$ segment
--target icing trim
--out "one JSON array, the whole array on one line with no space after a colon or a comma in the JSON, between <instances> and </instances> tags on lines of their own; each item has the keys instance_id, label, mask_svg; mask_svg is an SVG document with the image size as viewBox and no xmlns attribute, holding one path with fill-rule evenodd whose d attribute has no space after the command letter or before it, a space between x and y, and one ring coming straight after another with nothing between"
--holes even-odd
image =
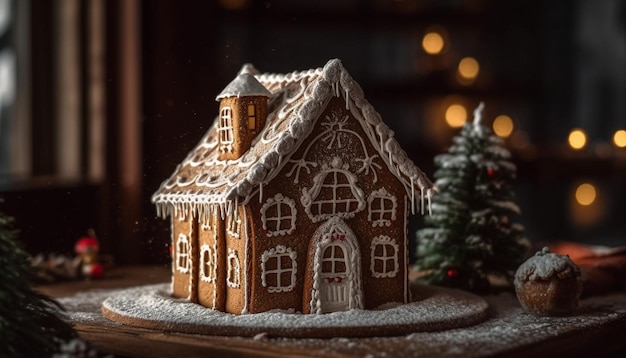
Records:
<instances>
[{"instance_id":1,"label":"icing trim","mask_svg":"<svg viewBox=\"0 0 626 358\"><path fill-rule=\"evenodd\" d=\"M240 196L245 204L259 189L260 183L269 183L281 170L290 156L306 139L322 111L333 95L344 96L350 111L360 123L375 150L393 175L404 184L407 193L413 201L411 207L415 210L415 201L431 198L433 185L423 172L408 158L393 136L393 132L382 121L380 116L365 99L361 88L343 67L340 61L335 59L328 62L324 68L281 75L275 74L260 74L255 76L272 94L271 100L277 99L268 114L267 124L250 150L239 159L222 161L217 159L218 146L216 132L219 122L219 117L197 146L178 167L172 176L162 184L152 198L157 207L157 214L164 217L180 211L201 212L204 206L214 204L221 205ZM418 199L414 193L418 189L422 195ZM366 160L374 158L370 154ZM334 94L331 87L335 88Z\"/></svg>"},{"instance_id":2,"label":"icing trim","mask_svg":"<svg viewBox=\"0 0 626 358\"><path fill-rule=\"evenodd\" d=\"M327 244L334 240L341 240L345 245L344 247L348 249L345 253L349 256L346 266L349 266L348 282L350 282L348 305L347 309L363 309L363 295L361 277L361 263L358 242L354 233L346 223L340 217L333 217L319 227L314 233L312 243L315 249L313 257L313 285L311 295L310 308L310 312L318 314L324 313L322 287L324 278L321 272L322 268L322 256Z\"/></svg>"},{"instance_id":3,"label":"icing trim","mask_svg":"<svg viewBox=\"0 0 626 358\"><path fill-rule=\"evenodd\" d=\"M383 187L383 188L373 191L368 198L368 219L372 224L373 227L391 226L392 222L396 221L397 203L397 198L391 194ZM373 204L378 204L378 208L373 208Z\"/></svg>"},{"instance_id":4,"label":"icing trim","mask_svg":"<svg viewBox=\"0 0 626 358\"><path fill-rule=\"evenodd\" d=\"M240 263L237 251L229 247L227 259L227 277L226 281L228 287L235 288L241 288L241 270Z\"/></svg>"},{"instance_id":5,"label":"icing trim","mask_svg":"<svg viewBox=\"0 0 626 358\"><path fill-rule=\"evenodd\" d=\"M277 245L276 247L265 251L261 257L261 274L262 286L267 288L268 292L273 293L288 292L293 290L296 284L297 262L297 252L283 245ZM268 286L267 279L269 275L276 276L276 286ZM289 273L290 281L288 285L284 285L281 281L283 273ZM274 259L277 261L274 269L267 269L267 262ZM290 264L287 268L283 268L283 264L286 259L290 259Z\"/></svg>"},{"instance_id":6,"label":"icing trim","mask_svg":"<svg viewBox=\"0 0 626 358\"><path fill-rule=\"evenodd\" d=\"M221 108L219 120L220 119L219 125L217 129L218 138L219 142L219 148L221 152L232 152L234 139L233 122L232 109L228 106Z\"/></svg>"},{"instance_id":7,"label":"icing trim","mask_svg":"<svg viewBox=\"0 0 626 358\"><path fill-rule=\"evenodd\" d=\"M227 216L227 220L226 231L229 236L240 239L241 224L241 221L238 210L234 209L231 214Z\"/></svg>"},{"instance_id":8,"label":"icing trim","mask_svg":"<svg viewBox=\"0 0 626 358\"><path fill-rule=\"evenodd\" d=\"M216 279L217 263L216 253L215 249L207 244L203 244L200 248L200 260L199 264L200 268L200 280L206 282L211 283L215 283ZM208 272L206 271L208 266ZM207 254L208 256L208 262L207 259Z\"/></svg>"},{"instance_id":9,"label":"icing trim","mask_svg":"<svg viewBox=\"0 0 626 358\"><path fill-rule=\"evenodd\" d=\"M373 238L370 247L370 269L371 273L374 278L386 278L395 277L399 271L399 246L395 239L385 235L380 235ZM393 267L392 270L387 270L388 266L387 265L391 259ZM376 252L379 247L383 250L381 255L377 255ZM377 271L377 263L381 263L380 268L382 269ZM391 247L391 255L389 252Z\"/></svg>"},{"instance_id":10,"label":"icing trim","mask_svg":"<svg viewBox=\"0 0 626 358\"><path fill-rule=\"evenodd\" d=\"M191 246L187 235L180 233L177 239L176 244L176 270L181 273L186 274L191 273L191 264L192 266L191 257Z\"/></svg>"},{"instance_id":11,"label":"icing trim","mask_svg":"<svg viewBox=\"0 0 626 358\"><path fill-rule=\"evenodd\" d=\"M311 189L302 188L301 204L305 207L305 211L309 217L313 222L317 222L334 217L345 218L350 218L354 217L356 213L362 211L365 207L364 192L356 185L357 177L348 170L348 164L344 164L340 158L335 157L330 165L323 165L321 171L313 178L313 185ZM351 197L338 197L338 191L345 188L349 188L351 193ZM329 199L317 199L323 191L333 197ZM327 176L331 176L331 183L327 182ZM347 181L347 184L342 180L344 177ZM330 210L323 210L328 207Z\"/></svg>"},{"instance_id":12,"label":"icing trim","mask_svg":"<svg viewBox=\"0 0 626 358\"><path fill-rule=\"evenodd\" d=\"M292 234L296 228L297 211L295 202L293 199L283 196L280 192L272 198L268 198L261 208L261 218L263 230L267 237L277 236L278 235L283 236ZM267 211L272 208L276 208L276 216L267 217ZM272 229L268 226L268 221L275 222ZM285 209L289 207L289 212L283 215L283 209Z\"/></svg>"}]
</instances>

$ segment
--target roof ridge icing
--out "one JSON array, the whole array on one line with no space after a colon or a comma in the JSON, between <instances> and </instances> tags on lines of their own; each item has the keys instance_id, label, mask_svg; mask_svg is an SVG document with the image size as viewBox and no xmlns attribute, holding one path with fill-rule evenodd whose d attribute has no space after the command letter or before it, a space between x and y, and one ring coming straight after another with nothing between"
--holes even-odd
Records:
<instances>
[{"instance_id":1,"label":"roof ridge icing","mask_svg":"<svg viewBox=\"0 0 626 358\"><path fill-rule=\"evenodd\" d=\"M178 167L170 179L163 183L152 199L161 215L165 216L183 211L190 205L195 208L194 213L206 213L210 210L206 205L219 205L223 212L238 202L245 203L258 191L262 196L262 187L273 179L289 161L291 156L308 136L327 102L332 97L344 96L346 106L361 124L369 140L393 175L403 184L411 202L411 211L416 212L416 205L421 204L421 212L424 213L424 198L428 200L430 212L430 198L434 191L434 186L425 174L412 161L394 137L394 133L382 120L381 116L365 98L360 85L354 81L339 59L331 59L323 68L280 74L261 73L254 76L263 85L288 84L299 81L306 77L311 77L313 81L305 81L301 102L283 121L287 121L279 131L279 125L268 125L259 135L259 143L253 143L251 150L236 161L219 162L212 158L210 163L203 160L206 155L197 161L195 151L203 149L212 150L216 145L210 136L216 127L212 126L203 139ZM210 178L204 181L205 173L193 182L189 179L181 180L176 176L186 165L224 168L235 165L240 167L221 183L210 183ZM206 189L210 194L193 189L179 190L194 185ZM251 153L256 145L263 146L263 151ZM284 106L294 105L285 102Z\"/></svg>"}]
</instances>

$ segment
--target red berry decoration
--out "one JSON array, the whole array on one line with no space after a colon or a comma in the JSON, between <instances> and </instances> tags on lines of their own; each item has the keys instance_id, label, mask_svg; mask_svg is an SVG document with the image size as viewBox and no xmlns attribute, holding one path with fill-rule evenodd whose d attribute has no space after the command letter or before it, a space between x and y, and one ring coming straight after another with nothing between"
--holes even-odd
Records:
<instances>
[{"instance_id":1,"label":"red berry decoration","mask_svg":"<svg viewBox=\"0 0 626 358\"><path fill-rule=\"evenodd\" d=\"M489 177L493 177L495 174L495 170L492 168L487 168L487 174Z\"/></svg>"},{"instance_id":2,"label":"red berry decoration","mask_svg":"<svg viewBox=\"0 0 626 358\"><path fill-rule=\"evenodd\" d=\"M447 273L446 273L449 278L453 278L457 276L458 276L458 269L454 268L450 269L448 269Z\"/></svg>"}]
</instances>

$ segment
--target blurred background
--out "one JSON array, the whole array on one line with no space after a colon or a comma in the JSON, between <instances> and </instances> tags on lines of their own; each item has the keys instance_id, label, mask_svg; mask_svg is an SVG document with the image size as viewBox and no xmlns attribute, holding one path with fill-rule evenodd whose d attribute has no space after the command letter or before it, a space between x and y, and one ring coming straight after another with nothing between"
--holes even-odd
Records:
<instances>
[{"instance_id":1,"label":"blurred background","mask_svg":"<svg viewBox=\"0 0 626 358\"><path fill-rule=\"evenodd\" d=\"M101 243L101 251L126 264L168 262L169 223L156 217L150 196L206 131L218 112L215 96L233 78L243 63L250 62L263 72L288 72L323 66L330 59L339 57L416 164L432 177L434 155L442 153L481 100L486 104L485 119L511 150L518 168L516 190L528 238L535 243L565 240L595 245L626 246L626 0L489 1L485 0L314 0L216 0L0 0L0 198L0 210L16 218L21 240L29 253L72 253L75 241L93 227ZM419 225L419 218L413 221L410 237Z\"/></svg>"}]
</instances>

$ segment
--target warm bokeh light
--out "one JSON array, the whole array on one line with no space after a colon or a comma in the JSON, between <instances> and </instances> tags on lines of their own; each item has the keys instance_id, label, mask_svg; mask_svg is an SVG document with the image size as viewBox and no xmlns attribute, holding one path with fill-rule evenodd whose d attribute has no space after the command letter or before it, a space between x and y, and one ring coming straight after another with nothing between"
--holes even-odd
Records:
<instances>
[{"instance_id":1,"label":"warm bokeh light","mask_svg":"<svg viewBox=\"0 0 626 358\"><path fill-rule=\"evenodd\" d=\"M625 148L626 146L626 130L618 130L614 133L613 138L613 142L617 147L621 148Z\"/></svg>"},{"instance_id":2,"label":"warm bokeh light","mask_svg":"<svg viewBox=\"0 0 626 358\"><path fill-rule=\"evenodd\" d=\"M219 2L221 6L225 9L230 10L240 10L245 8L248 4L248 0L220 0Z\"/></svg>"},{"instance_id":3,"label":"warm bokeh light","mask_svg":"<svg viewBox=\"0 0 626 358\"><path fill-rule=\"evenodd\" d=\"M480 68L479 64L477 60L471 57L464 57L459 63L458 68L458 72L461 77L465 79L475 79L478 75Z\"/></svg>"},{"instance_id":4,"label":"warm bokeh light","mask_svg":"<svg viewBox=\"0 0 626 358\"><path fill-rule=\"evenodd\" d=\"M575 194L576 200L580 205L584 206L588 206L594 203L596 199L596 188L591 184L587 183L583 183L576 188Z\"/></svg>"},{"instance_id":5,"label":"warm bokeh light","mask_svg":"<svg viewBox=\"0 0 626 358\"><path fill-rule=\"evenodd\" d=\"M504 115L500 115L495 118L492 126L495 134L502 138L506 138L510 136L513 131L514 127L513 121L510 116Z\"/></svg>"},{"instance_id":6,"label":"warm bokeh light","mask_svg":"<svg viewBox=\"0 0 626 358\"><path fill-rule=\"evenodd\" d=\"M568 137L568 142L571 148L576 149L580 149L584 148L587 142L587 136L585 132L581 129L573 129L570 133Z\"/></svg>"},{"instance_id":7,"label":"warm bokeh light","mask_svg":"<svg viewBox=\"0 0 626 358\"><path fill-rule=\"evenodd\" d=\"M457 104L451 104L447 109L445 115L445 119L448 125L453 128L458 128L464 125L467 119L467 112L464 106Z\"/></svg>"},{"instance_id":8,"label":"warm bokeh light","mask_svg":"<svg viewBox=\"0 0 626 358\"><path fill-rule=\"evenodd\" d=\"M437 32L429 32L422 38L422 46L425 52L432 55L439 54L443 49L445 44L443 36Z\"/></svg>"}]
</instances>

